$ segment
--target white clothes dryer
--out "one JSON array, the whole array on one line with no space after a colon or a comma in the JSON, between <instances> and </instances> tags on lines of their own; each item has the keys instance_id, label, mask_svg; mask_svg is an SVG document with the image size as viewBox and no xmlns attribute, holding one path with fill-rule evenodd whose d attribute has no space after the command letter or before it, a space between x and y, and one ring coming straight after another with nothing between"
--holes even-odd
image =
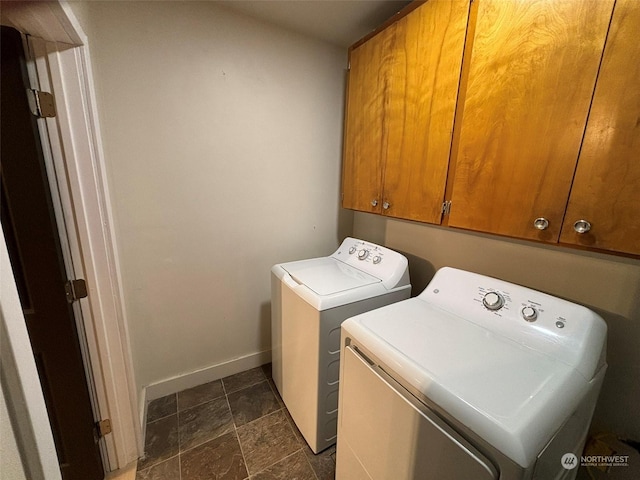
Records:
<instances>
[{"instance_id":1,"label":"white clothes dryer","mask_svg":"<svg viewBox=\"0 0 640 480\"><path fill-rule=\"evenodd\" d=\"M290 414L312 450L317 453L335 443L337 432L338 389L340 362L340 325L347 318L395 302L409 298L411 289L407 259L399 253L378 245L347 237L335 253L330 256L275 265L272 269L272 374L274 382Z\"/></svg>"},{"instance_id":2,"label":"white clothes dryer","mask_svg":"<svg viewBox=\"0 0 640 480\"><path fill-rule=\"evenodd\" d=\"M584 307L527 288L461 270L441 268L420 296L347 319L342 325L342 355L336 475L337 480L491 480L553 480L574 478L605 372L606 323L599 316Z\"/></svg>"}]
</instances>

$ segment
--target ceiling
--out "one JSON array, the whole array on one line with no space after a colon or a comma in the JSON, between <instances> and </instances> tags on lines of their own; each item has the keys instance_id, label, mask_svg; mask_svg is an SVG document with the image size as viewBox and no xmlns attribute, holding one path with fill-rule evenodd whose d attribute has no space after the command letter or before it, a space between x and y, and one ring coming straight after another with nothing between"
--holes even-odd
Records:
<instances>
[{"instance_id":1,"label":"ceiling","mask_svg":"<svg viewBox=\"0 0 640 480\"><path fill-rule=\"evenodd\" d=\"M221 3L229 8L261 20L343 47L349 46L379 26L410 2L406 0L226 0Z\"/></svg>"}]
</instances>

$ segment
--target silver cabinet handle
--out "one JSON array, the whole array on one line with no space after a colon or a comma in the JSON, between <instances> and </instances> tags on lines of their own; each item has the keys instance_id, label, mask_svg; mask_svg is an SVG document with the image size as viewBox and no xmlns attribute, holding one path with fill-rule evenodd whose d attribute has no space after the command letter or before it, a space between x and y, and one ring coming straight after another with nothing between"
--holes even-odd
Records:
<instances>
[{"instance_id":1,"label":"silver cabinet handle","mask_svg":"<svg viewBox=\"0 0 640 480\"><path fill-rule=\"evenodd\" d=\"M376 207L378 203L377 199L373 199L371 202L371 205L374 207Z\"/></svg>"},{"instance_id":2,"label":"silver cabinet handle","mask_svg":"<svg viewBox=\"0 0 640 480\"><path fill-rule=\"evenodd\" d=\"M536 219L535 220L533 224L535 228L539 230L543 230L547 229L549 225L549 221L545 218L544 217L540 217Z\"/></svg>"},{"instance_id":3,"label":"silver cabinet handle","mask_svg":"<svg viewBox=\"0 0 640 480\"><path fill-rule=\"evenodd\" d=\"M386 210L389 209L391 205L389 204L391 203L384 201L382 206L384 207L382 208Z\"/></svg>"},{"instance_id":4,"label":"silver cabinet handle","mask_svg":"<svg viewBox=\"0 0 640 480\"><path fill-rule=\"evenodd\" d=\"M589 232L591 228L591 223L586 220L581 219L581 220L576 221L574 224L574 229L577 233L582 234Z\"/></svg>"}]
</instances>

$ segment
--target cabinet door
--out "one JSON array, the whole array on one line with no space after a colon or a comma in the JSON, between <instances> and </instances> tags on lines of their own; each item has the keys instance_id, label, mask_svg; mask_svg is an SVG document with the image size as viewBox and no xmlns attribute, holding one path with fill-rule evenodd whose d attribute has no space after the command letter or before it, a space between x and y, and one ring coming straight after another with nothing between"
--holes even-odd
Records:
<instances>
[{"instance_id":1,"label":"cabinet door","mask_svg":"<svg viewBox=\"0 0 640 480\"><path fill-rule=\"evenodd\" d=\"M478 14L471 55L453 186L450 226L551 242L558 240L592 96L614 2L610 0L478 0ZM547 230L538 230L532 225L537 217L545 217L549 223Z\"/></svg>"},{"instance_id":2,"label":"cabinet door","mask_svg":"<svg viewBox=\"0 0 640 480\"><path fill-rule=\"evenodd\" d=\"M347 98L343 163L343 195L342 204L344 208L381 213L381 194L385 152L387 140L388 118L385 113L387 100L385 93L390 82L392 46L397 25L393 24L350 52L350 67Z\"/></svg>"},{"instance_id":3,"label":"cabinet door","mask_svg":"<svg viewBox=\"0 0 640 480\"><path fill-rule=\"evenodd\" d=\"M636 0L618 0L615 9L580 157L570 197L561 237L562 242L589 246L640 255L640 43L637 36L640 31L640 2ZM574 232L574 221L587 220L592 225L589 232L581 234Z\"/></svg>"},{"instance_id":4,"label":"cabinet door","mask_svg":"<svg viewBox=\"0 0 640 480\"><path fill-rule=\"evenodd\" d=\"M388 135L383 193L383 199L388 208L384 210L385 214L396 217L433 223L440 223L449 159L456 103L470 2L466 0L430 0L397 22L388 89L388 110L384 113L387 118Z\"/></svg>"}]
</instances>

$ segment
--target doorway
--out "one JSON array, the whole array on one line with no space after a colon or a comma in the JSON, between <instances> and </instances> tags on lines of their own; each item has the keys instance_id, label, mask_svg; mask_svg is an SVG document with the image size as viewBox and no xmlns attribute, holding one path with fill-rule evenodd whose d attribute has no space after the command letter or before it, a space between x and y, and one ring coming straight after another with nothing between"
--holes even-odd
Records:
<instances>
[{"instance_id":1,"label":"doorway","mask_svg":"<svg viewBox=\"0 0 640 480\"><path fill-rule=\"evenodd\" d=\"M28 87L22 38L16 30L3 26L1 42L2 97L1 102L1 131L0 203L3 230L44 396L62 474L64 480L99 480L105 476L94 426L94 420L80 347L77 326L65 289L67 279L62 254L35 117L30 114L26 91Z\"/></svg>"}]
</instances>

